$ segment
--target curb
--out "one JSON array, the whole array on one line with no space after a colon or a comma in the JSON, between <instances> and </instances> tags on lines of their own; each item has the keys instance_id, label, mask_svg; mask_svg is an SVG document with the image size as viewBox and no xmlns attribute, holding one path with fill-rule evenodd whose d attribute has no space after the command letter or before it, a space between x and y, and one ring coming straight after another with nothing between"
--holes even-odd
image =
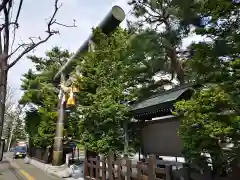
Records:
<instances>
[{"instance_id":1,"label":"curb","mask_svg":"<svg viewBox=\"0 0 240 180\"><path fill-rule=\"evenodd\" d=\"M5 157L4 157L7 162L8 160L9 166L9 170L15 175L17 179L22 180L22 179L26 179L25 175L24 177L23 174L19 171L21 171L21 169L17 164L13 162L13 159Z\"/></svg>"},{"instance_id":2,"label":"curb","mask_svg":"<svg viewBox=\"0 0 240 180\"><path fill-rule=\"evenodd\" d=\"M62 180L69 180L67 179L72 180L68 178L71 178L71 176L64 178L60 176L59 177L59 172L62 170L56 171L58 172L51 171L51 168L55 168L50 166L52 165L45 164L32 158L30 158L28 157L29 160L28 163L42 170L48 174L61 179ZM66 171L67 166L66 168L66 164L65 167L64 169L64 165L63 167L62 165L63 171L65 168ZM60 166L59 168L61 168Z\"/></svg>"},{"instance_id":3,"label":"curb","mask_svg":"<svg viewBox=\"0 0 240 180\"><path fill-rule=\"evenodd\" d=\"M5 157L6 161L10 162L9 163L9 166L10 170L14 173L19 180L25 179L27 178L23 176L19 169L22 169L15 163L14 162L12 158ZM30 164L42 170L48 174L50 176L52 176L60 180L63 180L67 178L65 178L59 177L59 176L53 173L49 173L47 170L48 167L45 169L39 167L35 164L33 164L30 162L34 159L30 159L29 157L30 161L28 164ZM39 163L41 163L40 161Z\"/></svg>"},{"instance_id":4,"label":"curb","mask_svg":"<svg viewBox=\"0 0 240 180\"><path fill-rule=\"evenodd\" d=\"M71 175L68 177L64 177L64 178L59 176L59 171L60 173L62 168L62 171L65 170L67 171L68 166L66 165L65 165L58 167L51 167L51 165L45 164L32 158L27 157L28 159L29 160L25 161L26 164L30 164L40 169L45 172L50 176L52 176L60 180L85 180L82 178L77 178L72 177L72 173L68 173ZM4 157L5 159L9 164L10 170L15 174L18 179L23 179L24 177L20 171L19 169L21 169L14 161L13 159L8 157ZM57 171L54 171L54 169L51 170L51 168L56 168Z\"/></svg>"}]
</instances>

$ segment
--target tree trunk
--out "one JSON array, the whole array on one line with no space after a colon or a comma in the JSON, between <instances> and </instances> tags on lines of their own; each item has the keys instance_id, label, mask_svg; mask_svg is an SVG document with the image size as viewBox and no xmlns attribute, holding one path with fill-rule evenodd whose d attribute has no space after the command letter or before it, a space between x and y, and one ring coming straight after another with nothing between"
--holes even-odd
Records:
<instances>
[{"instance_id":1,"label":"tree trunk","mask_svg":"<svg viewBox=\"0 0 240 180\"><path fill-rule=\"evenodd\" d=\"M179 81L180 85L183 85L185 83L184 76L184 70L180 61L177 56L176 48L175 44L173 44L169 42L170 44L170 45L165 47L167 51L167 55L170 59L171 63L172 77L172 81L174 77L175 72L176 73L178 81ZM170 26L169 19L165 19L164 22L166 26L166 30L169 34L172 30L171 25Z\"/></svg>"},{"instance_id":2,"label":"tree trunk","mask_svg":"<svg viewBox=\"0 0 240 180\"><path fill-rule=\"evenodd\" d=\"M6 95L7 87L7 75L8 71L7 66L7 59L5 58L1 58L0 56L0 136L2 136L4 120L5 108Z\"/></svg>"},{"instance_id":3,"label":"tree trunk","mask_svg":"<svg viewBox=\"0 0 240 180\"><path fill-rule=\"evenodd\" d=\"M171 47L168 51L168 55L171 61L171 68L174 74L176 73L178 81L179 81L180 85L183 85L185 83L184 76L184 71L182 65L177 56L176 49L173 47Z\"/></svg>"}]
</instances>

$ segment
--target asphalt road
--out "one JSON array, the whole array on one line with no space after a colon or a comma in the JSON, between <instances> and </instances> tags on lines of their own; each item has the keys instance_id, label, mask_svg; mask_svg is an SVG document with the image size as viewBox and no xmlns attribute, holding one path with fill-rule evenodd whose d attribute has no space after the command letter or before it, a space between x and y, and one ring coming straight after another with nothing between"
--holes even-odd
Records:
<instances>
[{"instance_id":1,"label":"asphalt road","mask_svg":"<svg viewBox=\"0 0 240 180\"><path fill-rule=\"evenodd\" d=\"M50 175L38 168L34 166L29 164L25 164L23 159L11 159L12 155L8 153L3 156L7 157L1 162L0 163L0 180L60 180L61 178L53 176ZM8 159L9 161L5 160Z\"/></svg>"},{"instance_id":2,"label":"asphalt road","mask_svg":"<svg viewBox=\"0 0 240 180\"><path fill-rule=\"evenodd\" d=\"M10 163L8 161L4 160L1 162L0 163L0 180L25 180L20 178L22 177L18 177L15 173L14 170L10 167Z\"/></svg>"}]
</instances>

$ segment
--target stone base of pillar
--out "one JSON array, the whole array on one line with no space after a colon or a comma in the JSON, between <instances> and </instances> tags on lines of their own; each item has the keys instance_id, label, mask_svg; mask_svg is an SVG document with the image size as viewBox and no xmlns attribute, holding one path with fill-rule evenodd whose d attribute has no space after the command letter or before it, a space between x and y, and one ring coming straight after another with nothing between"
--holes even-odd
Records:
<instances>
[{"instance_id":1,"label":"stone base of pillar","mask_svg":"<svg viewBox=\"0 0 240 180\"><path fill-rule=\"evenodd\" d=\"M55 166L61 166L63 163L63 151L53 151L53 156L52 165Z\"/></svg>"}]
</instances>

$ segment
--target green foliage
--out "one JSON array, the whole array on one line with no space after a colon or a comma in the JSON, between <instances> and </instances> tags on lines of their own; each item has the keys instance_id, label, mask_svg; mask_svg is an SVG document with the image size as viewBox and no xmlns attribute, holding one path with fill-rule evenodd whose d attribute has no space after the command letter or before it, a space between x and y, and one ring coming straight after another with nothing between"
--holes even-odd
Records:
<instances>
[{"instance_id":1,"label":"green foliage","mask_svg":"<svg viewBox=\"0 0 240 180\"><path fill-rule=\"evenodd\" d=\"M167 79L171 82L175 78L182 84L189 80L184 73L184 64L187 59L181 52L178 52L182 45L182 40L189 35L191 25L197 26L201 26L200 20L201 20L195 12L198 7L198 1L192 0L181 1L175 0L155 0L151 1L139 0L132 0L128 2L133 8L133 13L137 19L136 21L129 23L131 29L140 32L144 32L147 28L147 33L154 31L156 35L156 39L152 39L159 47L158 49L154 49L162 58L155 61L161 64L165 64L162 68L158 73L158 74L162 75L166 74L171 77Z\"/></svg>"},{"instance_id":2,"label":"green foliage","mask_svg":"<svg viewBox=\"0 0 240 180\"><path fill-rule=\"evenodd\" d=\"M160 90L163 90L163 85L172 85L172 82L168 77L162 77L171 73L170 66L170 62L165 56L165 51L162 45L161 40L161 36L156 32L152 30L147 30L140 33L135 34L131 41L131 49L128 50L128 58L131 62L136 64L136 68L133 71L134 81L138 82L142 87L138 89L137 96L139 98L145 98L150 96ZM163 76L156 81L155 75L156 76L160 77L160 75Z\"/></svg>"},{"instance_id":3,"label":"green foliage","mask_svg":"<svg viewBox=\"0 0 240 180\"><path fill-rule=\"evenodd\" d=\"M33 143L36 147L43 147L52 146L54 140L56 128L56 121L58 116L57 115L57 111L51 111L49 113L48 109L40 108L39 108L38 112L41 119L37 127L37 132L34 136Z\"/></svg>"},{"instance_id":4,"label":"green foliage","mask_svg":"<svg viewBox=\"0 0 240 180\"><path fill-rule=\"evenodd\" d=\"M240 128L240 117L234 110L234 105L231 100L231 97L222 89L218 86L214 85L210 85L205 87L197 93L190 100L186 101L181 101L176 104L176 114L183 118L181 121L179 132L184 144L184 152L185 156L190 163L198 164L201 167L209 162L209 160L204 162L202 153L208 153L211 155L213 167L217 168L226 167L230 161L235 160L236 156L236 152L233 150L227 150L221 149L224 147L223 142L230 144L232 143L235 147L239 147L239 141L238 143Z\"/></svg>"},{"instance_id":5,"label":"green foliage","mask_svg":"<svg viewBox=\"0 0 240 180\"><path fill-rule=\"evenodd\" d=\"M124 132L123 128L124 124L129 122L130 118L128 115L129 109L127 103L136 99L136 92L139 82L137 78L138 74L147 70L144 66L139 66L141 59L137 62L134 56L131 56L133 48L131 43L130 34L126 31L119 28L109 37L102 33L100 29L96 29L93 31L95 39L95 51L87 53L82 61L79 61L79 70L82 76L78 75L76 85L80 90L78 97L80 105L78 106L76 116L80 119L80 130L82 143L90 150L96 152L106 153L110 150L117 152L123 152Z\"/></svg>"},{"instance_id":6,"label":"green foliage","mask_svg":"<svg viewBox=\"0 0 240 180\"><path fill-rule=\"evenodd\" d=\"M24 75L21 86L24 93L21 99L20 98L20 103L31 107L29 111L26 112L25 123L26 121L26 130L30 137L34 145L38 147L46 147L53 144L53 139L55 135L56 122L58 114L57 115L58 93L58 89L53 85L52 80L54 76L62 65L65 63L70 56L70 54L67 50L61 51L58 47L54 47L52 50L46 53L46 57L42 57L30 56L28 57L33 63L37 71L35 72L31 70Z\"/></svg>"},{"instance_id":7,"label":"green foliage","mask_svg":"<svg viewBox=\"0 0 240 180\"><path fill-rule=\"evenodd\" d=\"M192 69L192 76L198 81L207 82L205 81L220 83L227 74L229 63L230 61L234 61L239 57L240 47L239 38L240 40L239 30L240 26L239 15L239 4L233 2L235 1L221 0L214 0L212 1L202 1L198 13L205 17L205 26L197 29L194 31L199 35L203 35L210 40L199 43L194 43L188 48L192 50L192 60L189 62Z\"/></svg>"},{"instance_id":8,"label":"green foliage","mask_svg":"<svg viewBox=\"0 0 240 180\"><path fill-rule=\"evenodd\" d=\"M13 103L11 109L9 105L9 107L6 112L6 120L4 124L4 128L3 135L6 140L7 140L8 144L10 140L11 142L11 144L15 142L20 139L21 140L26 140L26 132L24 128L25 128L24 124L24 120L22 116L23 115L22 112L21 107L14 107L14 105ZM8 145L7 143L6 147Z\"/></svg>"},{"instance_id":9,"label":"green foliage","mask_svg":"<svg viewBox=\"0 0 240 180\"><path fill-rule=\"evenodd\" d=\"M13 125L15 126L13 133L12 141L19 139L22 140L26 140L27 137L26 134L24 122L24 119L18 115L18 117L15 122L17 124Z\"/></svg>"},{"instance_id":10,"label":"green foliage","mask_svg":"<svg viewBox=\"0 0 240 180\"><path fill-rule=\"evenodd\" d=\"M240 101L239 96L239 81L240 63L239 56L240 48L239 40L240 36L239 32L240 26L239 3L234 1L220 0L210 0L208 1L199 1L200 5L196 11L200 16L205 17L204 26L195 29L196 33L210 38L209 40L197 43L193 43L188 49L191 53L191 59L187 63L188 68L190 69L189 74L195 81L202 84L205 89L197 90L194 96L188 101L181 101L176 104L176 114L182 116L181 126L179 132L183 140L185 153L188 160L197 164L203 167L203 162L201 153L210 153L214 169L217 170L228 167L232 161L239 160L240 117L239 114ZM226 149L226 144L233 146Z\"/></svg>"},{"instance_id":11,"label":"green foliage","mask_svg":"<svg viewBox=\"0 0 240 180\"><path fill-rule=\"evenodd\" d=\"M34 108L31 109L26 112L25 121L25 130L28 134L30 138L33 138L38 132L37 133L38 129L37 127L39 126L40 120L41 122L40 116L38 112L39 111Z\"/></svg>"}]
</instances>

